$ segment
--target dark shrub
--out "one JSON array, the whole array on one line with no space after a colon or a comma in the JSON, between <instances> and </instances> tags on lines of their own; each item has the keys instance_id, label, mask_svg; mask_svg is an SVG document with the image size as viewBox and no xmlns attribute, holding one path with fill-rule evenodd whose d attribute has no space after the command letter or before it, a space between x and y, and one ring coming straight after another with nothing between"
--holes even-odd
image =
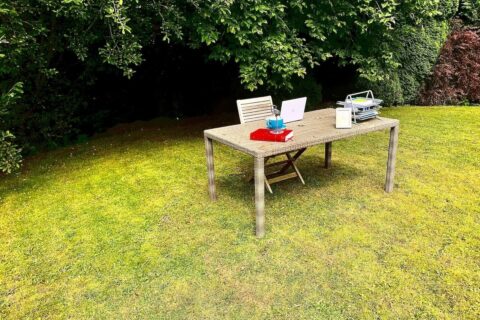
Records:
<instances>
[{"instance_id":1,"label":"dark shrub","mask_svg":"<svg viewBox=\"0 0 480 320\"><path fill-rule=\"evenodd\" d=\"M434 104L449 104L476 103L480 102L480 31L471 29L464 29L462 30L457 30L451 33L441 51L439 58L429 82L421 94L420 103L425 105Z\"/></svg>"}]
</instances>

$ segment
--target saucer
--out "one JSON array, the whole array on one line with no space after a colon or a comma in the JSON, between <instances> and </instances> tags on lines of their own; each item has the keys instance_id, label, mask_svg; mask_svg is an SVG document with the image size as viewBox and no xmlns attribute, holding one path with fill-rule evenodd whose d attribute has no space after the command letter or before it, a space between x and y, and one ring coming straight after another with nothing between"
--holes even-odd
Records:
<instances>
[{"instance_id":1,"label":"saucer","mask_svg":"<svg viewBox=\"0 0 480 320\"><path fill-rule=\"evenodd\" d=\"M286 130L286 126L284 124L284 126L278 129L269 129L270 131L270 133L275 134L282 134L284 130L285 128Z\"/></svg>"}]
</instances>

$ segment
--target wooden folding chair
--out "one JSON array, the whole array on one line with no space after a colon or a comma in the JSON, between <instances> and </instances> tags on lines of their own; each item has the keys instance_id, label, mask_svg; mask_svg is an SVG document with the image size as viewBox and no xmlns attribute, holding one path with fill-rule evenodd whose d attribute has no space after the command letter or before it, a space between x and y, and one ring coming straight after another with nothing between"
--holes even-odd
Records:
<instances>
[{"instance_id":1,"label":"wooden folding chair","mask_svg":"<svg viewBox=\"0 0 480 320\"><path fill-rule=\"evenodd\" d=\"M296 161L307 148L303 148L295 151L285 153L279 156L283 155L288 159L267 164L267 162L277 156L265 157L265 171L268 168L276 168L278 169L265 175L265 183L267 188L270 193L273 193L270 185L287 179L297 178L304 184L305 184L304 180L298 168L295 163ZM237 100L237 107L241 124L254 121L264 120L268 117L273 115L272 110L272 106L273 104L271 96L265 96L256 98ZM290 168L293 169L289 172L288 172ZM252 180L253 176L249 179Z\"/></svg>"}]
</instances>

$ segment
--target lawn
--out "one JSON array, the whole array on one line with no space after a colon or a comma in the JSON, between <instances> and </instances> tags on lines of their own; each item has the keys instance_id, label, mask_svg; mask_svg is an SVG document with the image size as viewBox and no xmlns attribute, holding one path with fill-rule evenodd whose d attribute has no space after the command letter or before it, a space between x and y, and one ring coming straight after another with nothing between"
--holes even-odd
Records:
<instances>
[{"instance_id":1,"label":"lawn","mask_svg":"<svg viewBox=\"0 0 480 320\"><path fill-rule=\"evenodd\" d=\"M28 158L21 173L0 179L0 318L82 318L237 319L254 318L277 319L388 319L480 319L480 107L402 107L383 110L383 115L401 120L395 189L390 195L383 191L389 131L373 133L333 144L332 169L322 169L323 146L309 148L298 164L306 180L305 187L293 179L274 185L274 195L266 194L267 235L263 240L254 236L254 189L245 179L253 169L253 159L229 148L215 144L218 202L209 202L202 129L235 122L233 118L141 122L117 127L82 144Z\"/></svg>"}]
</instances>

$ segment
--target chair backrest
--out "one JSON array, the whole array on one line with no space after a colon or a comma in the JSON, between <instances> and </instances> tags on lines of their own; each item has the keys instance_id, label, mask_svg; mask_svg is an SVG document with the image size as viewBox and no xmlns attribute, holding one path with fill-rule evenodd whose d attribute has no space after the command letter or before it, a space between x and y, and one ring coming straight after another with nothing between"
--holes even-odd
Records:
<instances>
[{"instance_id":1,"label":"chair backrest","mask_svg":"<svg viewBox=\"0 0 480 320\"><path fill-rule=\"evenodd\" d=\"M237 105L240 121L242 124L245 123L264 119L272 115L272 106L273 104L271 96L265 96L263 97L253 98L249 99L237 100Z\"/></svg>"}]
</instances>

